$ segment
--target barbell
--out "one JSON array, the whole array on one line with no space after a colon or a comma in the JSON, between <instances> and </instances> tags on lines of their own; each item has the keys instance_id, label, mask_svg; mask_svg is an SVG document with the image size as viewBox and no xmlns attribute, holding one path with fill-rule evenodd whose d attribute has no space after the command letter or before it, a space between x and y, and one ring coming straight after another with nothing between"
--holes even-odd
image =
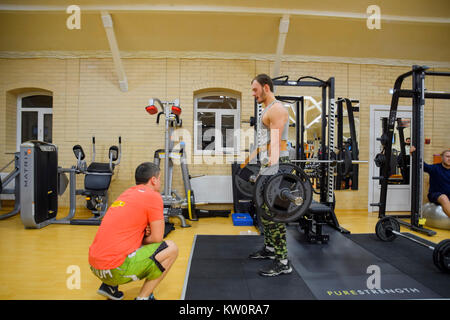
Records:
<instances>
[{"instance_id":1,"label":"barbell","mask_svg":"<svg viewBox=\"0 0 450 320\"><path fill-rule=\"evenodd\" d=\"M292 162L312 163L332 163L330 164L344 163L347 161L343 160L327 160L309 159L305 159L303 160L289 160ZM350 160L349 162L353 164L364 163L368 163L368 161L366 160Z\"/></svg>"},{"instance_id":2,"label":"barbell","mask_svg":"<svg viewBox=\"0 0 450 320\"><path fill-rule=\"evenodd\" d=\"M235 174L235 184L242 193L253 198L257 209L267 205L268 210L258 210L258 212L264 219L272 221L286 223L295 221L305 214L311 203L312 199L312 187L308 177L301 168L293 164L287 163L281 163L276 167L270 167L260 170L259 166L250 166L248 165L243 168L239 168L239 174Z\"/></svg>"},{"instance_id":3,"label":"barbell","mask_svg":"<svg viewBox=\"0 0 450 320\"><path fill-rule=\"evenodd\" d=\"M405 238L431 250L433 250L433 261L435 266L440 270L446 273L450 273L450 239L446 239L434 245L430 245L401 233L400 232L400 226L399 222L395 219L391 217L384 217L377 222L375 229L376 234L379 239L383 241L391 241L395 240L399 236Z\"/></svg>"},{"instance_id":4,"label":"barbell","mask_svg":"<svg viewBox=\"0 0 450 320\"><path fill-rule=\"evenodd\" d=\"M238 190L246 197L252 197L254 192L254 179L258 174L260 169L260 165L249 166L246 162L245 166L239 168L235 175L235 184ZM339 164L344 164L344 175L348 174L352 165L357 164L368 163L368 160L329 160L307 159L302 160L290 160L290 162L295 163L331 163L332 165Z\"/></svg>"},{"instance_id":5,"label":"barbell","mask_svg":"<svg viewBox=\"0 0 450 320\"><path fill-rule=\"evenodd\" d=\"M296 220L305 214L311 203L313 190L308 176L303 169L292 163L283 163L279 164L277 172L266 173L261 174L260 165L249 165L249 161L258 153L258 149L252 153L240 167L234 176L234 182L236 187L245 197L253 199L257 208L266 205L270 212L269 214L264 210L260 210L261 216L266 219L277 222L291 222ZM343 169L343 174L347 175L350 171L354 163L369 163L365 160L352 160L350 152L345 152L343 161L339 159L323 160L312 159L298 160L293 160L290 162L319 163L344 164Z\"/></svg>"}]
</instances>

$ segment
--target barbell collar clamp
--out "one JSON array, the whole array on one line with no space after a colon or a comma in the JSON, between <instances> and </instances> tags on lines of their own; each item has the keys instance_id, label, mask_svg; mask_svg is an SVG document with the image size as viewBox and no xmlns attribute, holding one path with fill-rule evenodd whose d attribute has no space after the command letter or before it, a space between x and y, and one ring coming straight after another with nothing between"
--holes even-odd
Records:
<instances>
[{"instance_id":1,"label":"barbell collar clamp","mask_svg":"<svg viewBox=\"0 0 450 320\"><path fill-rule=\"evenodd\" d=\"M298 206L302 205L304 201L302 197L293 195L290 193L292 192L287 189L283 189L282 191L281 189L280 195L281 197L286 199L292 202L297 206Z\"/></svg>"}]
</instances>

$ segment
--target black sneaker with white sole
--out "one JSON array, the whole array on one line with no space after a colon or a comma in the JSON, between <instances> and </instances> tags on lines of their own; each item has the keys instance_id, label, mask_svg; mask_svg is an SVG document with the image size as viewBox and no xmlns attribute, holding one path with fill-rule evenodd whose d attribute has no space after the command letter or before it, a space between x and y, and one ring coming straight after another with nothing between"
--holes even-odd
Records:
<instances>
[{"instance_id":1,"label":"black sneaker with white sole","mask_svg":"<svg viewBox=\"0 0 450 320\"><path fill-rule=\"evenodd\" d=\"M158 300L154 297L153 293L146 299L139 298L141 299L135 298L135 300L147 301L145 300L150 301L154 301Z\"/></svg>"},{"instance_id":2,"label":"black sneaker with white sole","mask_svg":"<svg viewBox=\"0 0 450 320\"><path fill-rule=\"evenodd\" d=\"M275 259L275 253L266 249L265 245L263 248L249 255L249 259Z\"/></svg>"},{"instance_id":3,"label":"black sneaker with white sole","mask_svg":"<svg viewBox=\"0 0 450 320\"><path fill-rule=\"evenodd\" d=\"M266 276L268 277L273 276L277 276L283 274L289 274L292 272L292 268L290 263L288 260L287 264L283 264L280 260L275 260L272 264L265 268L261 270L260 270L259 274L262 276Z\"/></svg>"},{"instance_id":4,"label":"black sneaker with white sole","mask_svg":"<svg viewBox=\"0 0 450 320\"><path fill-rule=\"evenodd\" d=\"M104 283L102 283L102 284L98 290L97 293L111 300L122 300L124 296L123 292L122 292L118 290L118 286L111 286Z\"/></svg>"}]
</instances>

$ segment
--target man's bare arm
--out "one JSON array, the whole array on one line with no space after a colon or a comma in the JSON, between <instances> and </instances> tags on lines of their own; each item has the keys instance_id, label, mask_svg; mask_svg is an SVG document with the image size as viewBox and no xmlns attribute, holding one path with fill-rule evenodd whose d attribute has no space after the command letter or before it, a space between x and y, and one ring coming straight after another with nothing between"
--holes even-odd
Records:
<instances>
[{"instance_id":1,"label":"man's bare arm","mask_svg":"<svg viewBox=\"0 0 450 320\"><path fill-rule=\"evenodd\" d=\"M162 220L152 221L149 226L150 228L150 235L144 237L143 242L144 245L154 243L162 242L163 240L164 235L165 223L164 219Z\"/></svg>"}]
</instances>

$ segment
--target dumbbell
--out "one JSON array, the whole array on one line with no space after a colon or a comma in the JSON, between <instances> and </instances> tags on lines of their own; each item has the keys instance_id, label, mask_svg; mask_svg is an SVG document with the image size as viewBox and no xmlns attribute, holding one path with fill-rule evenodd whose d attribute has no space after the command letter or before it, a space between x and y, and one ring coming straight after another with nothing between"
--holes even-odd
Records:
<instances>
[{"instance_id":1,"label":"dumbbell","mask_svg":"<svg viewBox=\"0 0 450 320\"><path fill-rule=\"evenodd\" d=\"M400 226L399 222L395 219L391 217L384 217L377 222L375 230L377 237L381 240L386 242L395 240L399 236L407 239L429 249L433 251L433 261L436 267L440 270L446 273L450 273L450 239L446 239L434 245L430 245L418 240L401 233L400 232Z\"/></svg>"}]
</instances>

